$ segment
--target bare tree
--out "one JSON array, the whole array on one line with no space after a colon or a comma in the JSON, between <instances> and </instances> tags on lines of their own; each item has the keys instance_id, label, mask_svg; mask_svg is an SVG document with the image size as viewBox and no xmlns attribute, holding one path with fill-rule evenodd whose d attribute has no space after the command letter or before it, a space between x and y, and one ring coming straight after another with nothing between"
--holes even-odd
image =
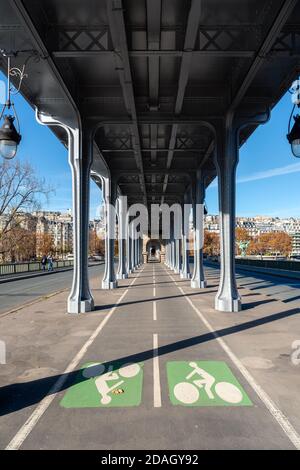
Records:
<instances>
[{"instance_id":1,"label":"bare tree","mask_svg":"<svg viewBox=\"0 0 300 470\"><path fill-rule=\"evenodd\" d=\"M49 194L53 191L46 183L44 178L38 178L35 174L34 170L29 163L23 163L17 160L12 161L4 160L0 160L0 254L3 257L7 249L12 241L16 242L15 238L16 228L26 228L26 222L28 222L28 215L40 208L40 202L42 198L48 198ZM19 233L21 238L24 231L21 230ZM14 236L10 237L11 232L14 232Z\"/></svg>"}]
</instances>

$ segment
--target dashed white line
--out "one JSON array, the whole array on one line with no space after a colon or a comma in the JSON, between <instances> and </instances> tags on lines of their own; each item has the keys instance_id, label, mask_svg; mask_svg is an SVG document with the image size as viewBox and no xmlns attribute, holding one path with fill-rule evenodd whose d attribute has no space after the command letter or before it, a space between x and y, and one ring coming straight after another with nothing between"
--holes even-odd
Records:
<instances>
[{"instance_id":1,"label":"dashed white line","mask_svg":"<svg viewBox=\"0 0 300 470\"><path fill-rule=\"evenodd\" d=\"M153 379L154 377L153 383L154 391L153 389L154 395L154 406L155 408L159 408L162 406L161 395L160 371L159 368L158 346L158 335L154 333L153 338Z\"/></svg>"},{"instance_id":2,"label":"dashed white line","mask_svg":"<svg viewBox=\"0 0 300 470\"><path fill-rule=\"evenodd\" d=\"M126 295L130 290L127 288L106 316L101 322L97 328L69 364L65 370L36 408L7 446L5 450L18 450L44 414L57 395L62 389L69 376L75 369L86 353L88 349L102 330ZM133 280L130 285L131 288L140 275L144 268L143 268Z\"/></svg>"},{"instance_id":3,"label":"dashed white line","mask_svg":"<svg viewBox=\"0 0 300 470\"><path fill-rule=\"evenodd\" d=\"M221 347L231 360L236 367L264 404L270 413L280 426L288 438L290 440L297 450L300 450L300 437L299 435L289 420L273 401L271 398L255 380L253 376L249 372L242 363L225 342L217 333L210 323L206 319L200 311L186 294L173 277L168 273L170 277L190 305L207 328L213 335Z\"/></svg>"},{"instance_id":4,"label":"dashed white line","mask_svg":"<svg viewBox=\"0 0 300 470\"><path fill-rule=\"evenodd\" d=\"M157 321L157 305L155 300L153 303L153 320L156 321Z\"/></svg>"}]
</instances>

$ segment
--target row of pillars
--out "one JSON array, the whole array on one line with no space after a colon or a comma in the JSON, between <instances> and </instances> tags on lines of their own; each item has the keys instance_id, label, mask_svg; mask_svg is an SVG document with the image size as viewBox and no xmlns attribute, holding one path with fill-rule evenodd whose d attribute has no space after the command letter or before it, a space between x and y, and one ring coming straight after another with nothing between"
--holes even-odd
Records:
<instances>
[{"instance_id":1,"label":"row of pillars","mask_svg":"<svg viewBox=\"0 0 300 470\"><path fill-rule=\"evenodd\" d=\"M105 269L102 284L102 289L114 289L118 287L118 280L127 279L130 274L140 267L143 261L142 254L142 241L137 231L137 227L134 223L130 224L127 223L127 208L124 199L117 197L117 185L107 178L101 178L103 195L106 212L105 243ZM117 271L115 269L115 249L116 213L118 220L118 252L119 261Z\"/></svg>"},{"instance_id":2,"label":"row of pillars","mask_svg":"<svg viewBox=\"0 0 300 470\"><path fill-rule=\"evenodd\" d=\"M50 116L43 115L36 112L37 121L43 125L63 127L68 135L69 162L72 172L73 200L73 233L74 271L71 292L68 299L68 313L84 313L94 309L94 301L89 287L88 266L89 213L90 180L93 157L95 128L87 126L73 128L62 123ZM238 158L238 127L233 126L232 121L226 120L216 128L215 163L218 176L220 218L221 258L220 284L215 304L217 310L228 312L235 312L241 310L241 300L236 287L235 270L235 177ZM101 178L105 204L107 209L106 220L106 238L105 271L103 281L103 288L110 289L117 287L117 280L128 276L142 261L142 248L141 239L136 237L134 233L127 233L119 242L119 266L116 274L114 260L115 238L112 232L115 226L114 221L114 211L110 208L117 204L116 184L108 177L102 177ZM190 278L187 244L187 233L184 232L181 240L170 240L167 244L167 262L169 266L185 278ZM202 288L206 286L203 271L201 240L201 234L196 229L195 236L195 256L194 271L191 281L194 288ZM193 185L195 206L204 202L204 185L201 170L197 174L197 181ZM124 217L123 208L118 206L119 219Z\"/></svg>"},{"instance_id":3,"label":"row of pillars","mask_svg":"<svg viewBox=\"0 0 300 470\"><path fill-rule=\"evenodd\" d=\"M223 168L224 159L220 160L216 159L216 165L218 170L219 184L220 226L220 239L221 243L220 252L220 280L218 292L215 299L215 309L219 311L228 312L238 312L242 309L241 298L237 289L235 273L235 171L236 163L232 163L231 168L226 161L227 169ZM204 269L203 260L204 226L204 210L205 192L207 173L199 170L190 196L185 196L185 204L192 200L192 216L194 231L194 266L193 273L191 273L190 266L189 232L188 215L183 213L186 207L191 208L187 204L183 205L181 231L181 237L175 239L174 234L174 220L171 219L170 238L166 243L165 249L166 253L165 265L172 270L183 279L191 281L191 287L195 289L205 289L207 286Z\"/></svg>"}]
</instances>

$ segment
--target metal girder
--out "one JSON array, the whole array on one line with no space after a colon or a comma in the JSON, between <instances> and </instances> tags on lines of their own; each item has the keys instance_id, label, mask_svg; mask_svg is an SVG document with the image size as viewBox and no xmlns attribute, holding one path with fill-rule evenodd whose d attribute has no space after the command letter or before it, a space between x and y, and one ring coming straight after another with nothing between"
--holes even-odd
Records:
<instances>
[{"instance_id":1,"label":"metal girder","mask_svg":"<svg viewBox=\"0 0 300 470\"><path fill-rule=\"evenodd\" d=\"M185 147L187 148L176 148L174 149L174 153L181 153L192 152L197 154L201 153L205 149L201 148L191 148ZM133 152L133 149L102 149L100 150L104 153L128 153ZM145 153L144 152L153 154L153 148L143 148L142 147L141 152ZM169 149L163 148L164 149L159 148L155 148L155 152L162 152L164 153L169 152Z\"/></svg>"},{"instance_id":2,"label":"metal girder","mask_svg":"<svg viewBox=\"0 0 300 470\"><path fill-rule=\"evenodd\" d=\"M233 112L240 104L250 86L261 67L262 66L275 43L281 31L294 9L298 2L297 0L284 0L280 9L270 29L262 43L248 71L231 102L228 112Z\"/></svg>"},{"instance_id":3,"label":"metal girder","mask_svg":"<svg viewBox=\"0 0 300 470\"><path fill-rule=\"evenodd\" d=\"M19 24L0 24L0 31L3 32L15 32L19 31L23 29L21 25Z\"/></svg>"},{"instance_id":4,"label":"metal girder","mask_svg":"<svg viewBox=\"0 0 300 470\"><path fill-rule=\"evenodd\" d=\"M146 189L143 171L143 162L141 152L141 148L139 132L138 128L136 110L134 94L131 71L129 58L125 25L123 13L122 0L108 0L107 3L109 23L112 40L115 50L118 53L115 55L116 65L124 96L125 105L132 119L132 128L133 136L132 140L137 166L140 170L140 180L142 189L144 196L144 202L146 202Z\"/></svg>"},{"instance_id":5,"label":"metal girder","mask_svg":"<svg viewBox=\"0 0 300 470\"><path fill-rule=\"evenodd\" d=\"M188 170L175 169L171 169L169 172L170 175L181 176L186 176L190 177L197 169L196 167ZM127 176L134 175L138 175L137 171L135 170L129 170L127 169L123 170L119 170L111 169L111 171L114 175ZM161 175L165 170L164 168L160 168L156 169L155 168L151 169L144 169L144 172L145 176L150 175Z\"/></svg>"},{"instance_id":6,"label":"metal girder","mask_svg":"<svg viewBox=\"0 0 300 470\"><path fill-rule=\"evenodd\" d=\"M161 13L161 0L147 0L147 25L148 47L149 50L158 51L160 48L160 35ZM159 105L158 101L159 97L159 55L153 55L155 54L149 56L148 61L149 89L149 108L157 110Z\"/></svg>"},{"instance_id":7,"label":"metal girder","mask_svg":"<svg viewBox=\"0 0 300 470\"><path fill-rule=\"evenodd\" d=\"M192 0L191 6L188 17L184 45L184 52L181 63L179 75L178 87L174 111L176 116L177 116L181 113L183 104L184 97L189 75L192 58L192 52L195 47L196 38L199 30L199 26L201 11L201 3L197 0ZM171 167L172 162L176 145L176 137L178 129L178 125L176 124L172 126L167 163L167 170ZM163 191L166 192L168 181L168 174L165 178Z\"/></svg>"},{"instance_id":8,"label":"metal girder","mask_svg":"<svg viewBox=\"0 0 300 470\"><path fill-rule=\"evenodd\" d=\"M194 47L193 55L206 56L239 57L252 57L257 49L256 38L261 36L263 32L262 26L253 24L229 25L216 24L208 26L200 25L197 32L197 42ZM52 25L52 31L57 31L57 43L60 47L52 52L55 57L70 57L95 56L107 53L114 53L114 49L107 24L99 24L93 26L71 25ZM130 25L129 32L142 31L148 34L148 48L128 51L131 57L150 57L173 56L182 57L185 50L160 50L160 35L162 31L183 32L183 28L175 25L165 26L160 24L161 16L161 0L147 0L147 32L144 27ZM291 53L294 44L282 40L288 36L296 37L300 33L287 27L282 37L277 39L274 45L274 51L278 50Z\"/></svg>"},{"instance_id":9,"label":"metal girder","mask_svg":"<svg viewBox=\"0 0 300 470\"><path fill-rule=\"evenodd\" d=\"M147 0L147 25L148 49L156 51L160 50L160 37L161 15L161 0ZM149 105L149 110L151 111L159 109L159 89L160 67L160 59L159 55L150 55L148 59ZM157 155L156 150L157 144L158 126L155 124L151 124L150 127L151 162L155 164ZM156 175L152 173L152 185L155 185L156 181Z\"/></svg>"},{"instance_id":10,"label":"metal girder","mask_svg":"<svg viewBox=\"0 0 300 470\"><path fill-rule=\"evenodd\" d=\"M197 33L197 42L192 53L194 57L220 57L253 58L257 51L256 38L261 36L263 32L262 26L253 24L240 25L220 25L200 26ZM69 58L96 57L115 53L108 26L103 24L92 26L70 25L52 25L52 30L57 29L58 33L57 43L59 48L51 52L54 58ZM160 33L167 30L182 33L182 26L167 26L160 25L161 5L161 0L147 0L147 19L148 49L128 50L129 57L145 57L149 59L149 85L150 97L153 92L156 97L158 87L157 78L157 71L159 75L159 57L184 57L185 50L160 50ZM275 39L273 46L268 53L287 56L300 56L300 31L288 24ZM21 28L20 25L0 25L0 30L7 30L16 31ZM146 31L143 27L131 25L130 31Z\"/></svg>"},{"instance_id":11,"label":"metal girder","mask_svg":"<svg viewBox=\"0 0 300 470\"><path fill-rule=\"evenodd\" d=\"M59 85L60 90L64 97L66 101L70 106L74 112L75 115L78 116L78 109L71 94L71 93L63 79L61 74L53 60L48 49L46 45L42 39L39 31L38 31L22 1L20 0L10 0L10 2L20 20L20 27L26 31L30 41L42 57L46 60L50 70L53 75L57 81Z\"/></svg>"},{"instance_id":12,"label":"metal girder","mask_svg":"<svg viewBox=\"0 0 300 470\"><path fill-rule=\"evenodd\" d=\"M255 54L255 50L212 50L196 51L192 51L192 55L197 58L206 57L252 58ZM64 51L60 50L56 50L52 51L52 56L57 59L72 58L77 58L100 57L107 55L111 55L115 53L113 50L68 50ZM184 51L178 50L140 50L132 50L128 51L129 57L136 58L134 57L148 58L173 57L183 58ZM289 49L283 52L290 53Z\"/></svg>"}]
</instances>

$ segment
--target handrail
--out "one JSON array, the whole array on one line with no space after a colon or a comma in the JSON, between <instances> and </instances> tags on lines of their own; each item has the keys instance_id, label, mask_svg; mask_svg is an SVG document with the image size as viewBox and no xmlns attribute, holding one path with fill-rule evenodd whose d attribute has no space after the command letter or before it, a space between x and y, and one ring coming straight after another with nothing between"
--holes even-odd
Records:
<instances>
[{"instance_id":1,"label":"handrail","mask_svg":"<svg viewBox=\"0 0 300 470\"><path fill-rule=\"evenodd\" d=\"M43 267L40 261L34 262L16 263L0 264L0 276L23 273L43 271ZM56 261L53 261L53 269L57 269L69 267L72 267L74 263L73 260L60 260ZM47 264L44 270L48 272L48 266Z\"/></svg>"}]
</instances>

